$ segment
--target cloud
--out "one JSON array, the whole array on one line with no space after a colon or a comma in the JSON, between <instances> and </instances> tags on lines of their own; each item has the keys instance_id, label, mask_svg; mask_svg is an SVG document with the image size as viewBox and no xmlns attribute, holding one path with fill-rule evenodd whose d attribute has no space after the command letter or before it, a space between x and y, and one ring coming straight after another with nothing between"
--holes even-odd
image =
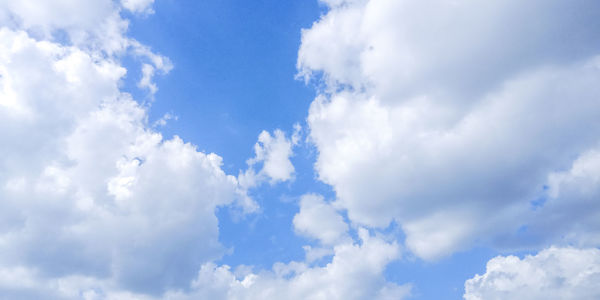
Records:
<instances>
[{"instance_id":1,"label":"cloud","mask_svg":"<svg viewBox=\"0 0 600 300\"><path fill-rule=\"evenodd\" d=\"M65 40L77 46L91 49L105 51L112 54L122 51L128 46L128 39L123 35L127 28L128 22L119 16L119 9L114 1L108 0L96 0L83 2L74 0L57 0L47 1L26 0L22 1L4 1L0 4L1 16L5 16L0 21L3 25L15 29L24 29L31 33L33 37L43 40Z\"/></svg>"},{"instance_id":2,"label":"cloud","mask_svg":"<svg viewBox=\"0 0 600 300\"><path fill-rule=\"evenodd\" d=\"M278 129L275 130L272 135L266 131L262 131L259 136L257 142L254 147L255 152L255 156L247 161L249 168L238 176L241 184L249 188L256 186L267 180L272 184L287 181L293 179L295 169L290 159L293 154L293 146L298 143L300 129L298 125L290 138L286 137L284 132ZM253 169L256 164L261 165L261 169L257 172Z\"/></svg>"},{"instance_id":3,"label":"cloud","mask_svg":"<svg viewBox=\"0 0 600 300\"><path fill-rule=\"evenodd\" d=\"M0 34L0 117L3 121L0 127L0 205L0 267L3 295L18 298L33 298L80 299L84 293L89 298L98 292L101 298L111 298L108 293L159 295L167 290L187 287L202 265L221 256L225 250L218 241L218 221L214 213L216 207L235 203L241 205L248 199L234 176L228 175L221 169L222 159L216 154L199 152L195 146L176 137L166 140L147 124L147 109L118 89L127 70L121 66L113 42L125 41L135 55L141 55L157 68L168 68L169 61L124 35L124 29L103 32L103 25L115 21L123 23L113 2L89 1L85 5L43 2L15 1L2 3L2 16L11 15L15 23L1 23ZM62 43L52 35L62 30L67 31L71 41ZM87 18L69 16L79 13Z\"/></svg>"},{"instance_id":4,"label":"cloud","mask_svg":"<svg viewBox=\"0 0 600 300\"><path fill-rule=\"evenodd\" d=\"M308 237L318 239L323 245L334 245L347 238L348 225L344 221L342 216L329 204L325 202L321 195L308 194L301 197L300 202L300 211L293 217L293 223L295 231L300 234Z\"/></svg>"},{"instance_id":5,"label":"cloud","mask_svg":"<svg viewBox=\"0 0 600 300\"><path fill-rule=\"evenodd\" d=\"M146 46L126 36L127 20L120 18L120 8L112 1L93 1L82 6L72 3L17 1L0 3L0 117L5 125L0 127L0 141L4 146L0 150L0 246L0 284L3 296L16 298L81 299L159 299L163 294L187 290L202 266L221 257L226 252L219 242L218 221L214 212L217 207L228 205L240 206L244 212L255 211L258 205L246 194L247 187L222 170L222 158L215 154L199 152L195 146L176 137L166 140L148 124L148 107L137 102L118 88L127 71L120 63L121 55L131 55L139 59L142 69L141 87L156 92L152 77L156 72L166 73L173 67L168 59L153 52ZM250 165L262 164L258 176L274 182L292 179L294 169L289 160L292 146L298 142L300 129L296 126L295 132L289 139L280 131L262 133L256 146L256 156ZM172 117L166 115L159 124ZM74 17L78 12L86 18Z\"/></svg>"},{"instance_id":6,"label":"cloud","mask_svg":"<svg viewBox=\"0 0 600 300\"><path fill-rule=\"evenodd\" d=\"M385 242L379 238L370 236L365 229L360 229L360 235L362 242L358 244L348 243L339 244L334 248L335 254L331 262L323 267L310 267L303 263L293 262L286 264L278 263L273 266L273 270L247 274L241 277L235 276L228 266L218 266L209 263L202 267L197 278L192 285L193 292L189 294L175 292L166 295L166 299L178 300L189 299L278 299L282 298L293 299L403 299L410 295L410 285L398 285L386 281L382 274L386 265L399 256L399 248L397 244Z\"/></svg>"},{"instance_id":7,"label":"cloud","mask_svg":"<svg viewBox=\"0 0 600 300\"><path fill-rule=\"evenodd\" d=\"M524 238L530 240L542 240L548 243L560 243L585 247L596 247L600 242L600 203L596 200L600 198L600 149L596 148L586 151L574 160L570 167L563 171L553 172L548 175L546 189L532 205L534 205L535 215L526 225L526 230L523 234Z\"/></svg>"},{"instance_id":8,"label":"cloud","mask_svg":"<svg viewBox=\"0 0 600 300\"><path fill-rule=\"evenodd\" d=\"M123 7L132 12L137 13L144 13L148 14L153 13L152 6L154 2L154 0L121 0L121 3Z\"/></svg>"},{"instance_id":9,"label":"cloud","mask_svg":"<svg viewBox=\"0 0 600 300\"><path fill-rule=\"evenodd\" d=\"M522 259L514 256L499 256L490 260L487 264L486 273L482 275L477 275L465 282L465 292L464 296L465 300L496 299L596 299L600 296L600 289L597 283L600 278L600 249L550 248L532 256L528 255Z\"/></svg>"},{"instance_id":10,"label":"cloud","mask_svg":"<svg viewBox=\"0 0 600 300\"><path fill-rule=\"evenodd\" d=\"M129 53L134 55L143 62L142 75L139 85L148 89L153 95L156 91L156 85L151 81L155 73L167 74L172 68L172 64L167 58L152 52L148 47L126 36L129 21L120 16L121 8L114 0L93 0L84 2L71 0L51 0L47 1L25 0L23 1L3 1L0 5L0 24L4 27L14 30L25 30L33 38L40 41L44 40L66 45L74 46L96 56L115 56ZM137 12L151 12L153 1L143 0L125 0L122 4L125 8Z\"/></svg>"},{"instance_id":11,"label":"cloud","mask_svg":"<svg viewBox=\"0 0 600 300\"><path fill-rule=\"evenodd\" d=\"M559 236L568 235L590 240L596 226L591 217L579 226L567 226L566 221L597 213L596 206L585 212L564 193L547 203L559 203L563 210L552 210L558 215L556 227L565 226L569 230L534 232L532 224L543 218L543 209L533 209L531 203L545 194L552 174L561 173L598 146L599 115L600 33L593 29L599 19L597 5L582 1L566 4L560 1L488 1L481 3L466 1L327 1L330 10L303 33L298 58L299 76L323 81L324 87L311 105L308 117L309 137L319 151L315 168L319 179L333 186L337 196L336 207L347 210L351 222L382 229L395 220L406 234L406 246L421 258L433 260L477 244L501 248L540 247L554 242L565 243ZM528 228L527 234L537 234L532 243L518 233ZM596 189L597 182L588 180L592 190Z\"/></svg>"}]
</instances>

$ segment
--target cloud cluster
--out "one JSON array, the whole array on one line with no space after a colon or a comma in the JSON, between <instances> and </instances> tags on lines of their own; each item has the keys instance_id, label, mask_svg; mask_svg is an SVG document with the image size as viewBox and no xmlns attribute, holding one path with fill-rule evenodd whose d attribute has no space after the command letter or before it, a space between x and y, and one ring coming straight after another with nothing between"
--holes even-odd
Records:
<instances>
[{"instance_id":1,"label":"cloud cluster","mask_svg":"<svg viewBox=\"0 0 600 300\"><path fill-rule=\"evenodd\" d=\"M335 205L346 210L351 221L366 226L383 229L395 220L406 234L406 246L421 258L433 260L477 244L510 249L576 241L581 245L598 246L599 207L595 204L598 195L597 164L587 164L599 150L600 112L600 31L596 30L600 14L597 4L586 1L565 2L561 1L421 1L358 0L354 1L325 1L330 10L303 33L298 58L299 75L309 80L322 79L323 88L310 107L308 118L310 138L318 149L316 168L319 178L333 187L338 198ZM585 184L587 194L576 191ZM569 220L579 220L573 226Z\"/></svg>"},{"instance_id":2,"label":"cloud cluster","mask_svg":"<svg viewBox=\"0 0 600 300\"><path fill-rule=\"evenodd\" d=\"M3 1L1 6L0 51L0 179L0 269L3 297L20 298L32 297L79 299L86 286L99 286L109 289L159 295L169 289L186 287L202 265L221 256L224 250L218 241L218 223L213 211L217 206L229 204L245 196L235 177L224 173L220 156L198 152L196 147L176 137L167 140L148 126L146 108L118 89L127 70L120 65L118 56L127 52L146 60L155 68L167 70L168 60L151 52L148 48L124 36L127 22L120 17L118 5L112 1Z\"/></svg>"},{"instance_id":3,"label":"cloud cluster","mask_svg":"<svg viewBox=\"0 0 600 300\"><path fill-rule=\"evenodd\" d=\"M504 257L500 256L492 259L488 262L485 274L476 276L465 283L465 293L464 298L468 300L521 299L597 299L600 295L600 289L598 285L600 278L600 249L549 248L533 256L527 256L523 259L513 256Z\"/></svg>"},{"instance_id":4,"label":"cloud cluster","mask_svg":"<svg viewBox=\"0 0 600 300\"><path fill-rule=\"evenodd\" d=\"M138 86L153 94L158 90L151 78L172 68L170 61L126 35L128 21L122 16L125 10L135 14L152 14L152 0L34 1L0 1L0 232L0 290L3 297L59 299L402 299L410 294L410 286L388 282L383 274L388 263L400 258L402 245L376 232L394 222L404 231L406 248L423 259L433 260L477 244L507 249L539 249L549 244L600 247L600 117L600 20L600 5L587 1L467 1L323 0L330 10L303 33L298 56L299 75L309 81L322 79L323 84L308 113L309 138L319 151L315 166L319 179L333 187L337 198L333 204L316 195L303 195L292 225L297 234L317 241L317 248L306 247L305 262L276 263L271 270L250 271L213 263L223 254L215 208L233 203L249 213L258 207L245 193L250 188L292 180L296 171L290 160L300 137L300 127L288 138L282 130L260 133L248 170L235 177L224 173L220 156L201 152L178 137L166 140L148 124L148 109L119 88L127 71L119 61L125 55L134 55L142 67ZM526 258L498 257L490 261L486 273L466 281L466 299L539 298L555 297L587 299L598 296L598 249L552 248ZM174 116L170 114L155 123L159 126ZM346 211L348 223L339 211Z\"/></svg>"},{"instance_id":5,"label":"cloud cluster","mask_svg":"<svg viewBox=\"0 0 600 300\"><path fill-rule=\"evenodd\" d=\"M294 175L295 169L290 159L293 155L293 147L298 144L301 127L296 123L294 132L289 139L282 130L277 129L271 134L266 131L262 131L258 137L258 140L254 147L255 152L255 156L247 161L248 168L244 173L240 172L238 177L241 185L247 188L254 187L264 182L268 181L272 184L292 180ZM258 172L254 170L255 165L259 165L260 169Z\"/></svg>"},{"instance_id":6,"label":"cloud cluster","mask_svg":"<svg viewBox=\"0 0 600 300\"><path fill-rule=\"evenodd\" d=\"M20 299L209 299L258 299L284 297L296 299L400 299L409 293L410 288L387 282L383 275L386 264L400 256L399 245L361 231L361 241L355 242L345 234L348 226L332 207L317 196L305 196L295 224L300 233L320 239L333 257L327 266L315 266L313 258L304 262L276 263L272 269L255 272L231 272L228 267L213 264L225 251L219 242L218 221L214 212L217 207L234 204L246 211L256 211L257 206L246 194L246 190L267 181L273 184L293 179L295 169L289 160L300 137L300 126L288 138L283 131L262 132L255 147L255 157L248 161L249 169L235 178L221 170L222 160L218 155L204 153L177 137L166 140L153 128L173 117L170 113L152 125L148 122L148 108L120 90L121 81L128 71L119 63L122 55L133 55L141 61L142 75L138 85L152 94L158 90L151 77L157 72L168 72L171 66L169 61L126 35L127 21L121 15L122 9L148 13L152 1L96 1L84 4L67 1L23 1L1 2L0 13L0 117L3 121L0 131L0 250L0 297ZM313 225L322 217L335 217L334 223L322 220L329 231L321 235Z\"/></svg>"},{"instance_id":7,"label":"cloud cluster","mask_svg":"<svg viewBox=\"0 0 600 300\"><path fill-rule=\"evenodd\" d=\"M287 264L278 263L273 266L273 270L246 274L237 274L231 271L228 266L217 266L213 264L207 264L203 266L192 286L193 292L184 294L180 293L167 294L166 299L178 300L191 299L312 299L369 299L394 300L403 299L410 295L411 285L399 285L385 281L382 273L388 263L398 258L399 254L399 246L395 243L386 242L380 238L372 236L364 229L359 229L361 243L340 243L334 249L335 254L331 262L323 267L310 267L306 263L294 262Z\"/></svg>"}]
</instances>

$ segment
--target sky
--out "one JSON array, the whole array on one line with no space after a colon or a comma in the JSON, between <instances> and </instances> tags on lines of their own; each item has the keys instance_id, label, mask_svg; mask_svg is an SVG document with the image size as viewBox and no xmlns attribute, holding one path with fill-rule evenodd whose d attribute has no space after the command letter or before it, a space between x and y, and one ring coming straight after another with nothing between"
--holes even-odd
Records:
<instances>
[{"instance_id":1,"label":"sky","mask_svg":"<svg viewBox=\"0 0 600 300\"><path fill-rule=\"evenodd\" d=\"M560 1L384 0L191 0L0 0L0 295L0 299L173 300L204 299L600 299L600 38L600 3L589 0Z\"/></svg>"}]
</instances>

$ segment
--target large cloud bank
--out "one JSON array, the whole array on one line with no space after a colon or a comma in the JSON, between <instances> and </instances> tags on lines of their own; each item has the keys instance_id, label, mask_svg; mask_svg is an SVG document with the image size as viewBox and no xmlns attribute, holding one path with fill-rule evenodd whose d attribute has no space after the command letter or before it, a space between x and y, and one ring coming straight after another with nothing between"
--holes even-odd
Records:
<instances>
[{"instance_id":1,"label":"large cloud bank","mask_svg":"<svg viewBox=\"0 0 600 300\"><path fill-rule=\"evenodd\" d=\"M0 95L0 200L0 262L3 298L80 298L87 288L90 295L96 293L92 286L103 286L107 289L159 294L168 289L186 287L203 264L222 255L224 250L218 241L218 226L214 211L217 206L231 203L245 196L235 177L226 175L221 168L221 159L218 155L198 152L194 146L177 138L166 140L147 125L147 109L118 88L127 70L120 65L119 56L132 55L146 66L143 79L149 87L154 70L166 72L170 69L170 62L126 36L127 21L120 17L121 4L109 1L3 1L0 7ZM146 10L140 2L127 1L125 7Z\"/></svg>"},{"instance_id":2,"label":"large cloud bank","mask_svg":"<svg viewBox=\"0 0 600 300\"><path fill-rule=\"evenodd\" d=\"M152 14L152 1L3 1L0 6L0 175L0 298L21 299L258 299L272 298L307 299L399 299L409 294L410 287L388 283L382 275L386 265L400 256L400 246L395 242L371 235L363 229L359 240L337 239L330 233L323 238L327 246L324 253L332 256L330 263L322 266L307 262L276 263L272 270L232 272L229 267L213 264L226 252L219 242L218 221L214 212L218 206L235 205L247 213L259 209L245 191L266 182L272 184L293 179L295 170L289 159L299 139L300 126L289 138L280 130L261 133L255 146L256 156L248 161L249 167L237 177L228 175L221 169L222 159L216 154L199 152L195 146L178 138L165 139L148 122L148 105L140 103L119 89L127 72L120 61L123 56L133 56L142 67L138 85L152 96L158 89L152 78L157 73L167 73L172 67L170 61L126 35L128 21L121 16L124 10L139 14ZM306 197L298 217L298 230L309 235L314 232L313 222L323 215L317 208L326 207L325 215L336 218L334 233L347 227L340 215L321 198L312 195ZM156 124L163 124L173 117L166 116Z\"/></svg>"},{"instance_id":3,"label":"large cloud bank","mask_svg":"<svg viewBox=\"0 0 600 300\"><path fill-rule=\"evenodd\" d=\"M259 209L246 193L247 189L294 179L296 171L290 160L300 130L288 137L283 131L261 132L247 170L234 177L223 172L219 155L203 153L179 138L165 139L148 124L147 107L119 89L126 72L119 59L132 55L142 66L138 85L152 96L158 89L152 78L173 68L170 61L126 35L128 23L121 13L152 14L152 0L37 1L23 0L0 2L0 236L0 293L10 299L401 299L409 295L411 287L386 281L384 274L387 265L407 252L430 261L479 244L505 250L553 247L526 258L499 257L489 261L487 272L467 281L465 299L572 297L588 298L599 295L590 283L597 281L600 238L600 70L600 5L590 1L458 1L327 0L328 11L303 34L298 56L299 77L318 83L319 94L308 111L309 138L319 152L315 166L319 179L331 185L337 194L334 202L312 194L303 196L291 225L296 233L316 242L306 249L306 261L277 263L269 270L235 269L214 263L225 251L218 241L218 222L213 210L223 205L235 205L248 213ZM397 223L406 236L401 242L378 230Z\"/></svg>"},{"instance_id":4,"label":"large cloud bank","mask_svg":"<svg viewBox=\"0 0 600 300\"><path fill-rule=\"evenodd\" d=\"M325 1L330 10L309 29L303 32L298 61L299 75L307 80L322 80L321 92L311 105L308 118L311 138L319 152L315 166L321 180L332 185L337 195L336 207L346 209L351 222L375 228L385 228L394 220L406 234L406 245L417 256L431 261L478 244L504 249L535 248L552 244L599 246L600 211L597 154L600 149L600 34L598 30L600 7L592 1L428 1L358 0L353 1Z\"/></svg>"}]
</instances>

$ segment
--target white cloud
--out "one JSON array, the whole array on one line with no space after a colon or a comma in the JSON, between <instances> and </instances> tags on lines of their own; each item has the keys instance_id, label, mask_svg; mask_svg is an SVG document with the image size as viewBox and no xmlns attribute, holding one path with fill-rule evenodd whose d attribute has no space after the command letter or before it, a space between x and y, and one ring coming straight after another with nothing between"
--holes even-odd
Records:
<instances>
[{"instance_id":1,"label":"white cloud","mask_svg":"<svg viewBox=\"0 0 600 300\"><path fill-rule=\"evenodd\" d=\"M398 285L386 281L382 273L389 262L398 258L399 254L398 244L385 242L379 238L370 236L365 230L361 228L360 233L362 244L343 243L334 248L335 254L331 262L323 267L310 267L303 263L293 262L286 264L277 263L273 266L273 270L248 274L240 278L235 276L227 266L217 266L213 264L207 264L202 267L197 278L192 285L193 292L189 294L176 292L166 295L166 299L260 299L391 299L403 299L410 294L410 285Z\"/></svg>"},{"instance_id":2,"label":"white cloud","mask_svg":"<svg viewBox=\"0 0 600 300\"><path fill-rule=\"evenodd\" d=\"M256 186L264 181L269 180L271 184L287 181L293 179L295 170L293 165L290 160L293 155L293 146L298 143L300 129L298 124L290 139L286 137L284 132L278 129L274 130L273 135L266 131L262 131L259 136L257 142L254 147L255 153L255 157L247 161L249 168L238 176L241 185L249 188ZM253 167L258 164L262 164L260 171L256 172Z\"/></svg>"},{"instance_id":3,"label":"white cloud","mask_svg":"<svg viewBox=\"0 0 600 300\"><path fill-rule=\"evenodd\" d=\"M154 0L121 0L121 3L123 7L135 13L153 13L152 6L154 2Z\"/></svg>"},{"instance_id":4,"label":"white cloud","mask_svg":"<svg viewBox=\"0 0 600 300\"><path fill-rule=\"evenodd\" d=\"M361 244L334 235L344 235L347 226L328 204L306 200L298 219L299 230L312 234L315 230L304 222L321 206L326 216L335 218L329 233L318 237L332 249L333 261L324 267L298 262L275 264L273 270L256 273L228 271L228 267L211 264L225 252L218 239L218 221L214 213L216 207L235 203L247 211L256 210L256 205L244 192L254 184L246 184L244 174L238 179L223 172L219 155L201 152L178 137L166 140L149 126L147 109L118 88L126 70L119 63L120 54L128 53L141 58L143 67L140 86L156 92L152 77L156 71L167 72L172 66L168 60L126 36L127 22L119 14L120 8L112 1L95 1L82 5L69 1L38 2L14 1L0 4L0 118L5 126L0 127L0 196L0 285L2 296L14 298L82 299L158 299L203 296L263 299L267 295L288 296L299 299L400 299L409 293L409 286L400 286L386 281L383 272L388 263L399 257L399 246L361 231ZM260 164L260 170L251 180L287 181L293 178L294 168L290 161L293 146L299 142L301 128L297 124L289 139L281 130L261 133L255 148L256 156L249 161L250 171ZM145 4L124 1L122 5L136 13L149 8Z\"/></svg>"},{"instance_id":5,"label":"white cloud","mask_svg":"<svg viewBox=\"0 0 600 300\"><path fill-rule=\"evenodd\" d=\"M67 16L72 12L68 0L59 3L41 2L15 1L1 3L2 15L15 15L19 24L1 23L0 33L0 145L0 253L0 276L3 296L18 298L80 299L83 295L105 299L142 298L149 294L159 295L166 290L186 287L203 264L221 256L225 252L218 240L218 223L214 211L216 207L236 202L242 205L248 200L235 177L225 174L221 168L222 160L219 156L200 152L192 145L177 137L167 140L148 126L146 108L118 89L126 71L112 54L114 34L134 48L134 55L142 55L158 69L168 69L168 61L122 35L122 30L104 32L87 23L88 19ZM72 4L100 28L106 18L112 18L119 13L110 0L106 7L92 1L83 5ZM84 34L91 38L63 45L49 35L67 29L71 38ZM39 28L43 34L34 33Z\"/></svg>"},{"instance_id":6,"label":"white cloud","mask_svg":"<svg viewBox=\"0 0 600 300\"><path fill-rule=\"evenodd\" d=\"M126 36L129 22L120 16L121 9L114 0L92 0L88 1L66 0L50 0L46 1L32 0L25 0L21 1L0 1L0 25L15 30L26 30L31 37L40 41L45 40L75 46L89 53L95 58L104 58L129 52L136 55L138 59L150 62L143 65L142 74L139 85L149 90L153 95L157 89L152 79L156 72L163 74L168 73L172 68L172 64L167 58L152 52L149 48ZM126 8L136 12L151 12L152 0L126 0L121 4Z\"/></svg>"},{"instance_id":7,"label":"white cloud","mask_svg":"<svg viewBox=\"0 0 600 300\"><path fill-rule=\"evenodd\" d=\"M599 116L600 34L591 24L598 24L598 5L587 2L567 3L559 1L489 1L478 3L467 1L409 1L372 0L368 1L327 1L331 10L309 29L304 31L298 57L299 75L314 79L322 73L326 86L310 107L308 119L310 138L318 149L316 168L319 178L333 187L337 196L336 207L347 210L350 221L380 229L395 220L405 232L407 247L424 259L435 259L477 243L502 247L541 246L564 234L590 240L594 230L590 222L568 227L566 221L599 212L595 205L588 211L580 210L565 194L552 200L572 209L553 211L561 216L555 227L567 226L569 232L547 231L533 243L519 238L516 233L542 217L541 210L533 210L531 203L541 195L550 175L567 169L575 160L598 145Z\"/></svg>"},{"instance_id":8,"label":"white cloud","mask_svg":"<svg viewBox=\"0 0 600 300\"><path fill-rule=\"evenodd\" d=\"M118 9L113 0L94 0L85 2L74 0L52 0L46 1L24 0L22 1L1 1L0 6L0 17L4 17L0 22L4 26L28 30L35 38L48 40L59 39L66 39L73 44L82 47L114 53L122 51L128 46L128 39L123 35L127 28L128 22L120 17Z\"/></svg>"},{"instance_id":9,"label":"white cloud","mask_svg":"<svg viewBox=\"0 0 600 300\"><path fill-rule=\"evenodd\" d=\"M156 127L163 126L167 125L168 121L173 120L177 121L178 120L178 116L173 114L174 113L165 113L161 118L157 120L153 123L153 127Z\"/></svg>"},{"instance_id":10,"label":"white cloud","mask_svg":"<svg viewBox=\"0 0 600 300\"><path fill-rule=\"evenodd\" d=\"M387 242L378 237L372 236L364 229L359 229L360 243L347 242L335 246L332 261L324 266L311 266L303 262L275 263L271 270L263 270L255 273L244 266L233 271L226 265L219 266L211 262L203 264L189 287L170 290L164 294L155 296L124 289L112 278L101 278L76 274L49 278L32 268L17 267L11 268L0 268L0 286L5 296L22 299L34 299L42 296L46 299L103 299L114 300L137 299L147 300L164 299L175 300L198 299L275 299L283 298L292 299L359 299L398 300L409 297L411 292L411 284L399 285L385 280L383 273L388 263L399 258L400 252L399 245Z\"/></svg>"},{"instance_id":11,"label":"white cloud","mask_svg":"<svg viewBox=\"0 0 600 300\"><path fill-rule=\"evenodd\" d=\"M325 202L321 195L308 194L301 197L300 202L300 211L293 217L293 223L295 231L302 235L312 238L318 239L323 245L334 245L349 237L347 236L348 226L341 215L329 204Z\"/></svg>"},{"instance_id":12,"label":"white cloud","mask_svg":"<svg viewBox=\"0 0 600 300\"><path fill-rule=\"evenodd\" d=\"M527 256L523 259L513 256L505 257L501 256L491 259L487 264L486 273L482 275L477 275L466 281L464 298L468 300L521 299L596 299L600 296L600 288L598 284L600 277L600 249L549 248L533 256Z\"/></svg>"}]
</instances>

